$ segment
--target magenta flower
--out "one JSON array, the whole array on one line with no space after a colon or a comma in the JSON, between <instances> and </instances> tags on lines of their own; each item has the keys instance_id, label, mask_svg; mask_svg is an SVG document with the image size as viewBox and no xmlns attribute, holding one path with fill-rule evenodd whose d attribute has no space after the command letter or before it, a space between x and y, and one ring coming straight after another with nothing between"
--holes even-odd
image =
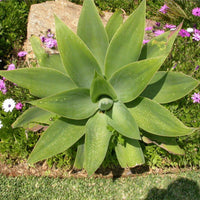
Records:
<instances>
[{"instance_id":1,"label":"magenta flower","mask_svg":"<svg viewBox=\"0 0 200 200\"><path fill-rule=\"evenodd\" d=\"M192 39L197 40L195 41L200 41L200 30L196 29L195 28Z\"/></svg>"},{"instance_id":2,"label":"magenta flower","mask_svg":"<svg viewBox=\"0 0 200 200\"><path fill-rule=\"evenodd\" d=\"M46 36L40 36L41 42L43 42L44 43L46 38L44 37Z\"/></svg>"},{"instance_id":3,"label":"magenta flower","mask_svg":"<svg viewBox=\"0 0 200 200\"><path fill-rule=\"evenodd\" d=\"M160 9L159 11L165 14L166 14L169 8L165 3Z\"/></svg>"},{"instance_id":4,"label":"magenta flower","mask_svg":"<svg viewBox=\"0 0 200 200\"><path fill-rule=\"evenodd\" d=\"M192 10L192 14L195 16L199 16L200 18L200 8L198 7L197 7Z\"/></svg>"},{"instance_id":5,"label":"magenta flower","mask_svg":"<svg viewBox=\"0 0 200 200\"><path fill-rule=\"evenodd\" d=\"M143 44L145 44L149 42L151 40L143 40Z\"/></svg>"},{"instance_id":6,"label":"magenta flower","mask_svg":"<svg viewBox=\"0 0 200 200\"><path fill-rule=\"evenodd\" d=\"M4 81L0 79L0 92L1 90L3 94L6 94L7 91L6 86Z\"/></svg>"},{"instance_id":7,"label":"magenta flower","mask_svg":"<svg viewBox=\"0 0 200 200\"><path fill-rule=\"evenodd\" d=\"M57 47L57 41L55 39L51 38L46 38L45 41L45 45L48 49L49 48Z\"/></svg>"},{"instance_id":8,"label":"magenta flower","mask_svg":"<svg viewBox=\"0 0 200 200\"><path fill-rule=\"evenodd\" d=\"M200 67L198 64L195 69L196 70L198 70Z\"/></svg>"},{"instance_id":9,"label":"magenta flower","mask_svg":"<svg viewBox=\"0 0 200 200\"><path fill-rule=\"evenodd\" d=\"M15 107L17 110L21 110L23 108L23 104L20 102L18 103L17 103Z\"/></svg>"},{"instance_id":10,"label":"magenta flower","mask_svg":"<svg viewBox=\"0 0 200 200\"><path fill-rule=\"evenodd\" d=\"M182 37L190 37L190 33L183 29L182 28L179 32L179 35Z\"/></svg>"},{"instance_id":11,"label":"magenta flower","mask_svg":"<svg viewBox=\"0 0 200 200\"><path fill-rule=\"evenodd\" d=\"M19 57L23 57L27 55L27 52L25 51L20 51L18 54Z\"/></svg>"},{"instance_id":12,"label":"magenta flower","mask_svg":"<svg viewBox=\"0 0 200 200\"><path fill-rule=\"evenodd\" d=\"M9 65L7 69L8 71L11 70L15 70L16 69L14 64L13 63Z\"/></svg>"},{"instance_id":13,"label":"magenta flower","mask_svg":"<svg viewBox=\"0 0 200 200\"><path fill-rule=\"evenodd\" d=\"M156 30L155 32L154 30L154 35L157 36L158 36L164 33L166 31L162 30Z\"/></svg>"},{"instance_id":14,"label":"magenta flower","mask_svg":"<svg viewBox=\"0 0 200 200\"><path fill-rule=\"evenodd\" d=\"M161 23L160 25L160 22L156 22L156 26L160 27Z\"/></svg>"},{"instance_id":15,"label":"magenta flower","mask_svg":"<svg viewBox=\"0 0 200 200\"><path fill-rule=\"evenodd\" d=\"M176 25L168 24L167 23L164 27L164 29L176 29Z\"/></svg>"},{"instance_id":16,"label":"magenta flower","mask_svg":"<svg viewBox=\"0 0 200 200\"><path fill-rule=\"evenodd\" d=\"M154 28L152 27L147 27L146 26L145 31L150 31Z\"/></svg>"},{"instance_id":17,"label":"magenta flower","mask_svg":"<svg viewBox=\"0 0 200 200\"><path fill-rule=\"evenodd\" d=\"M193 101L193 103L200 103L200 93L194 93L191 98Z\"/></svg>"}]
</instances>

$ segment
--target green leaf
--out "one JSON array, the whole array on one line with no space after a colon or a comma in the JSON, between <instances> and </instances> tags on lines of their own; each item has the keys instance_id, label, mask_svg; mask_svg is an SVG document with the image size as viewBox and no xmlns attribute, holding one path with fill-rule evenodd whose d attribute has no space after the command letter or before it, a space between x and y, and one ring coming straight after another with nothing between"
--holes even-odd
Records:
<instances>
[{"instance_id":1,"label":"green leaf","mask_svg":"<svg viewBox=\"0 0 200 200\"><path fill-rule=\"evenodd\" d=\"M96 102L100 99L98 98L105 95L106 96L107 96L111 97L114 101L117 97L116 94L111 84L100 75L97 73L96 72L92 83L91 85L90 94L90 95L93 102Z\"/></svg>"},{"instance_id":2,"label":"green leaf","mask_svg":"<svg viewBox=\"0 0 200 200\"><path fill-rule=\"evenodd\" d=\"M28 128L32 128L31 124L28 123L41 123L50 124L52 123L51 119L56 116L54 115L56 114L51 113L36 107L32 107L27 110L21 115L20 115L17 119L12 125L13 128L20 127Z\"/></svg>"},{"instance_id":3,"label":"green leaf","mask_svg":"<svg viewBox=\"0 0 200 200\"><path fill-rule=\"evenodd\" d=\"M59 54L53 54L49 55L41 45L41 41L40 38L36 37L37 36L32 36L30 39L33 51L35 55L40 66L41 67L45 67L55 69L63 73L68 75L66 70L65 69L63 65Z\"/></svg>"},{"instance_id":4,"label":"green leaf","mask_svg":"<svg viewBox=\"0 0 200 200\"><path fill-rule=\"evenodd\" d=\"M133 139L127 138L125 138L125 144L123 145L118 142L115 148L115 153L116 151L117 158L121 167L124 168L129 167L133 167L144 164L145 163L144 156L142 150L138 141Z\"/></svg>"},{"instance_id":5,"label":"green leaf","mask_svg":"<svg viewBox=\"0 0 200 200\"><path fill-rule=\"evenodd\" d=\"M108 124L113 127L116 131L125 136L131 138L139 140L141 139L138 127L134 119L131 114L123 103L119 102L115 102L113 106L112 110L108 111L107 114L109 116L108 120Z\"/></svg>"},{"instance_id":6,"label":"green leaf","mask_svg":"<svg viewBox=\"0 0 200 200\"><path fill-rule=\"evenodd\" d=\"M82 169L83 168L84 160L84 138L81 138L81 142L78 146L77 148L77 152L74 164L74 167L78 169Z\"/></svg>"},{"instance_id":7,"label":"green leaf","mask_svg":"<svg viewBox=\"0 0 200 200\"><path fill-rule=\"evenodd\" d=\"M118 99L119 99L124 102L129 102L133 100L140 95L143 90L144 90L151 79L163 62L163 57L155 57L157 58L153 58L135 62L123 67L120 69L115 73L111 77L109 81L114 88L116 93L117 93Z\"/></svg>"},{"instance_id":8,"label":"green leaf","mask_svg":"<svg viewBox=\"0 0 200 200\"><path fill-rule=\"evenodd\" d=\"M3 70L4 71L0 71L0 75L7 78L9 81L13 82L22 87L29 89L32 94L38 97L44 97L58 93L64 91L69 90L76 87L72 80L70 78L56 70L48 68L22 68L24 69L19 69L7 71Z\"/></svg>"},{"instance_id":9,"label":"green leaf","mask_svg":"<svg viewBox=\"0 0 200 200\"><path fill-rule=\"evenodd\" d=\"M89 119L86 125L85 145L85 154L84 167L86 170L89 176L93 174L98 168L101 164L105 158L111 136L112 135L107 128L107 117L104 113L98 112L97 111L96 115Z\"/></svg>"},{"instance_id":10,"label":"green leaf","mask_svg":"<svg viewBox=\"0 0 200 200\"><path fill-rule=\"evenodd\" d=\"M155 75L147 87L143 92L141 96L147 97L151 99L153 99L159 103L167 103L178 100L186 95L199 85L199 81L196 80L189 76L183 74L179 72L168 72L160 71L155 74Z\"/></svg>"},{"instance_id":11,"label":"green leaf","mask_svg":"<svg viewBox=\"0 0 200 200\"><path fill-rule=\"evenodd\" d=\"M105 61L105 74L108 79L112 74L123 66L138 60L141 50L143 41L145 25L145 17L146 1L144 0L143 1L140 5L129 17L126 21L117 31L113 37L109 46L108 49Z\"/></svg>"},{"instance_id":12,"label":"green leaf","mask_svg":"<svg viewBox=\"0 0 200 200\"><path fill-rule=\"evenodd\" d=\"M62 118L57 120L43 133L32 152L28 160L29 163L35 163L41 160L49 158L68 149L70 147L84 135L85 131L85 125L86 121L78 121L67 119Z\"/></svg>"},{"instance_id":13,"label":"green leaf","mask_svg":"<svg viewBox=\"0 0 200 200\"><path fill-rule=\"evenodd\" d=\"M171 50L174 42L176 38L176 37L180 30L182 26L182 22L177 28L177 29L173 31L169 31L162 34L158 36L151 39L148 43L143 46L139 60L148 59L146 58L151 58L159 56L161 56L165 55L165 57L167 57Z\"/></svg>"},{"instance_id":14,"label":"green leaf","mask_svg":"<svg viewBox=\"0 0 200 200\"><path fill-rule=\"evenodd\" d=\"M64 66L66 69L71 78L77 85L77 86L82 87L90 88L90 86L94 76L94 72L96 71L101 74L101 70L96 60L89 49L88 48L81 39L66 26L59 18L55 16L55 22L56 32L58 47Z\"/></svg>"},{"instance_id":15,"label":"green leaf","mask_svg":"<svg viewBox=\"0 0 200 200\"><path fill-rule=\"evenodd\" d=\"M157 135L169 137L175 137L179 136L188 135L192 133L195 129L187 127L171 113L165 108L154 101L146 98L144 98L140 97L133 101L125 105L129 108L129 110L136 121L139 127L150 133Z\"/></svg>"},{"instance_id":16,"label":"green leaf","mask_svg":"<svg viewBox=\"0 0 200 200\"><path fill-rule=\"evenodd\" d=\"M123 23L122 10L119 10L117 11L112 15L108 21L105 29L106 29L109 40L110 42L112 38L115 33L122 23Z\"/></svg>"},{"instance_id":17,"label":"green leaf","mask_svg":"<svg viewBox=\"0 0 200 200\"><path fill-rule=\"evenodd\" d=\"M89 89L81 88L75 88L77 89L70 90L51 96L41 99L29 102L31 103L31 104L43 109L57 114L67 118L81 120L81 119L85 119L89 117L94 114L98 107L98 104L96 104L92 103L90 98Z\"/></svg>"},{"instance_id":18,"label":"green leaf","mask_svg":"<svg viewBox=\"0 0 200 200\"><path fill-rule=\"evenodd\" d=\"M172 137L164 137L155 135L145 132L143 132L144 137L143 135L142 139L146 144L153 143L169 152L170 153L179 155L183 155L185 154L184 150L180 148L176 141L176 138Z\"/></svg>"},{"instance_id":19,"label":"green leaf","mask_svg":"<svg viewBox=\"0 0 200 200\"><path fill-rule=\"evenodd\" d=\"M95 6L93 0L84 0L82 9L81 14L79 20L77 31L78 36L82 39L91 51L95 57L101 67L102 71L104 71L104 62L106 53L108 46L108 37L100 17L98 11Z\"/></svg>"}]
</instances>

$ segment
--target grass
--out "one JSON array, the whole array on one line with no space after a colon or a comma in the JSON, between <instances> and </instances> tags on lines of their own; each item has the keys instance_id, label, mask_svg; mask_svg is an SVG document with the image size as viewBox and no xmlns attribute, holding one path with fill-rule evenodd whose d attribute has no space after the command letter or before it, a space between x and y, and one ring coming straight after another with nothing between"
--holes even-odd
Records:
<instances>
[{"instance_id":1,"label":"grass","mask_svg":"<svg viewBox=\"0 0 200 200\"><path fill-rule=\"evenodd\" d=\"M10 200L17 199L21 200L25 199L34 200L38 199L49 200L63 200L61 199L75 200L113 200L111 199L120 200L124 199L129 200L172 200L200 200L200 171L190 171L188 172L180 172L176 174L155 175L155 174L133 177L114 179L92 178L68 178L64 179L44 177L7 177L0 174L0 189L1 199Z\"/></svg>"}]
</instances>

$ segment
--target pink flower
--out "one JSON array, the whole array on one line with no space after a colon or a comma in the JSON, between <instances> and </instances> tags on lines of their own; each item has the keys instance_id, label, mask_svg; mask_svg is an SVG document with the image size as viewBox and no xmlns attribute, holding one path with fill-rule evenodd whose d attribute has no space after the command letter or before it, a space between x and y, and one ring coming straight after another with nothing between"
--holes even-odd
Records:
<instances>
[{"instance_id":1,"label":"pink flower","mask_svg":"<svg viewBox=\"0 0 200 200\"><path fill-rule=\"evenodd\" d=\"M164 27L164 29L176 29L176 25L168 24L167 23Z\"/></svg>"},{"instance_id":2,"label":"pink flower","mask_svg":"<svg viewBox=\"0 0 200 200\"><path fill-rule=\"evenodd\" d=\"M200 18L200 8L198 7L197 7L192 10L192 14L195 16L199 16Z\"/></svg>"},{"instance_id":3,"label":"pink flower","mask_svg":"<svg viewBox=\"0 0 200 200\"><path fill-rule=\"evenodd\" d=\"M46 38L45 40L45 44L47 48L50 48L57 47L57 41L55 39L51 38Z\"/></svg>"},{"instance_id":4,"label":"pink flower","mask_svg":"<svg viewBox=\"0 0 200 200\"><path fill-rule=\"evenodd\" d=\"M18 54L19 57L23 57L28 54L27 53L26 51L20 51Z\"/></svg>"},{"instance_id":5,"label":"pink flower","mask_svg":"<svg viewBox=\"0 0 200 200\"><path fill-rule=\"evenodd\" d=\"M193 101L193 103L200 103L200 93L194 93L191 98Z\"/></svg>"},{"instance_id":6,"label":"pink flower","mask_svg":"<svg viewBox=\"0 0 200 200\"><path fill-rule=\"evenodd\" d=\"M40 36L41 42L45 42L45 38L46 40L45 36Z\"/></svg>"},{"instance_id":7,"label":"pink flower","mask_svg":"<svg viewBox=\"0 0 200 200\"><path fill-rule=\"evenodd\" d=\"M165 14L166 14L169 8L165 3L160 9L159 11Z\"/></svg>"},{"instance_id":8,"label":"pink flower","mask_svg":"<svg viewBox=\"0 0 200 200\"><path fill-rule=\"evenodd\" d=\"M10 64L7 69L8 71L11 70L15 70L16 69L14 64Z\"/></svg>"},{"instance_id":9,"label":"pink flower","mask_svg":"<svg viewBox=\"0 0 200 200\"><path fill-rule=\"evenodd\" d=\"M200 41L200 30L196 29L195 28L192 39L197 40L195 41Z\"/></svg>"},{"instance_id":10,"label":"pink flower","mask_svg":"<svg viewBox=\"0 0 200 200\"><path fill-rule=\"evenodd\" d=\"M23 104L20 102L18 103L17 103L15 107L17 110L21 110L23 108Z\"/></svg>"},{"instance_id":11,"label":"pink flower","mask_svg":"<svg viewBox=\"0 0 200 200\"><path fill-rule=\"evenodd\" d=\"M147 27L146 26L145 31L150 31L154 28L152 27Z\"/></svg>"},{"instance_id":12,"label":"pink flower","mask_svg":"<svg viewBox=\"0 0 200 200\"><path fill-rule=\"evenodd\" d=\"M154 35L157 36L158 36L164 33L166 31L162 30L156 30L155 32L154 30Z\"/></svg>"},{"instance_id":13,"label":"pink flower","mask_svg":"<svg viewBox=\"0 0 200 200\"><path fill-rule=\"evenodd\" d=\"M190 32L189 34L186 30L182 29L179 31L179 35L182 37L190 37Z\"/></svg>"},{"instance_id":14,"label":"pink flower","mask_svg":"<svg viewBox=\"0 0 200 200\"><path fill-rule=\"evenodd\" d=\"M151 40L143 40L143 44L145 44L149 42Z\"/></svg>"},{"instance_id":15,"label":"pink flower","mask_svg":"<svg viewBox=\"0 0 200 200\"><path fill-rule=\"evenodd\" d=\"M6 86L4 81L0 79L0 92L1 90L3 94L6 94L7 91Z\"/></svg>"}]
</instances>

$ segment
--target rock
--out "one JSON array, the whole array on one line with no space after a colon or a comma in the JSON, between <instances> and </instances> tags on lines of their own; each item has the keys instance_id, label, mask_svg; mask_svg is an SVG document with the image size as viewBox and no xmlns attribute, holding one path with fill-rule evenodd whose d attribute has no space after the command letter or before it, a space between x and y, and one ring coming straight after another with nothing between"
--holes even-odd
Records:
<instances>
[{"instance_id":1,"label":"rock","mask_svg":"<svg viewBox=\"0 0 200 200\"><path fill-rule=\"evenodd\" d=\"M28 20L27 33L27 40L24 45L24 50L28 52L27 61L34 57L30 43L29 39L33 35L40 36L45 34L48 29L51 29L52 32L55 33L55 29L54 14L58 16L60 19L64 21L69 28L75 32L76 32L78 21L80 14L82 6L70 2L66 0L57 0L53 1L49 1L42 3L37 4L33 4L30 9ZM104 25L105 26L107 22L113 13L109 12L102 12L101 18ZM149 26L153 24L150 20L147 20L146 26ZM124 16L124 20L126 20L128 16Z\"/></svg>"}]
</instances>

